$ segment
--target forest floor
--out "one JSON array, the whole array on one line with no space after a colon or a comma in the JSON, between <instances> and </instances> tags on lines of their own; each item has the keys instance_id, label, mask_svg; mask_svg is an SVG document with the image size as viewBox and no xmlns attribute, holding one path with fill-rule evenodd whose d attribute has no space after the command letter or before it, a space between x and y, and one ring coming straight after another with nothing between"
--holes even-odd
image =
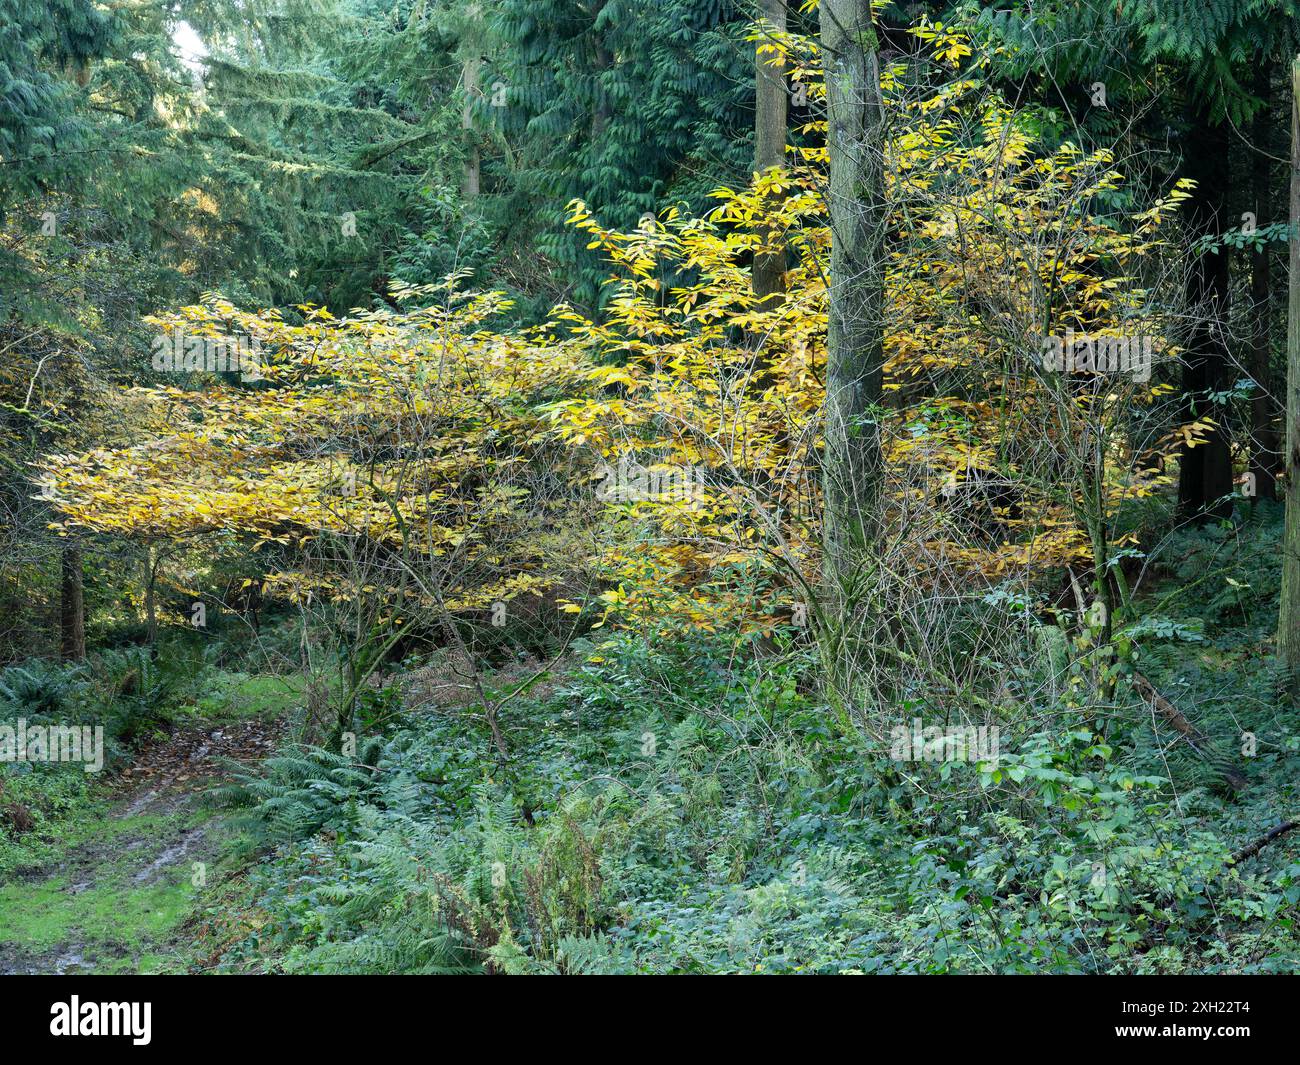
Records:
<instances>
[{"instance_id":1,"label":"forest floor","mask_svg":"<svg viewBox=\"0 0 1300 1065\"><path fill-rule=\"evenodd\" d=\"M0 974L153 973L183 970L188 966L182 926L198 902L219 851L220 818L202 796L227 777L231 762L247 764L271 754L280 738L281 725L261 717L186 727L144 746L130 767L103 785L101 794L63 828L52 856L39 864L19 869L0 887Z\"/></svg>"}]
</instances>

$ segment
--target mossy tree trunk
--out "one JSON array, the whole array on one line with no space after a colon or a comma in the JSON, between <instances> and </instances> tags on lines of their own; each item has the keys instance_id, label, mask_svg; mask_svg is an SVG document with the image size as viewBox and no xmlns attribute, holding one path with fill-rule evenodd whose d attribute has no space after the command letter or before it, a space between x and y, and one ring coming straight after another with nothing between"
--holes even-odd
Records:
<instances>
[{"instance_id":1,"label":"mossy tree trunk","mask_svg":"<svg viewBox=\"0 0 1300 1065\"><path fill-rule=\"evenodd\" d=\"M1271 369L1271 302L1272 282L1270 245L1265 243L1251 250L1251 353L1250 370L1255 386L1250 402L1251 436L1248 470L1253 475L1255 498L1272 500L1276 498L1276 471L1279 465L1274 378ZM1271 107L1264 106L1255 116L1253 133L1254 151L1252 160L1253 210L1261 222L1272 222L1274 201L1269 187L1271 157L1268 149L1272 122ZM1263 99L1273 99L1267 67L1262 67L1255 90Z\"/></svg>"},{"instance_id":2,"label":"mossy tree trunk","mask_svg":"<svg viewBox=\"0 0 1300 1065\"><path fill-rule=\"evenodd\" d=\"M869 0L822 0L820 14L826 83L829 165L829 215L833 241L830 263L825 416L824 495L824 551L830 592L842 608L852 604L868 548L875 539L882 474L881 430L878 418L883 389L883 342L886 209L884 199L883 162L884 120L876 45Z\"/></svg>"},{"instance_id":3,"label":"mossy tree trunk","mask_svg":"<svg viewBox=\"0 0 1300 1065\"><path fill-rule=\"evenodd\" d=\"M81 548L75 541L67 540L63 543L61 554L60 639L60 653L63 660L74 661L83 659L86 652L84 610L83 558Z\"/></svg>"},{"instance_id":4,"label":"mossy tree trunk","mask_svg":"<svg viewBox=\"0 0 1300 1065\"><path fill-rule=\"evenodd\" d=\"M762 54L757 49L763 42L756 42L755 97L755 147L754 170L761 173L775 167L784 167L787 142L788 100L784 74L781 68L770 66L771 56ZM784 293L784 273L786 269L786 255L783 245L755 255L752 272L752 282L755 295L769 303L780 300ZM787 17L786 0L759 0L759 12L778 32L786 29ZM770 243L780 240L780 233L769 233L766 238Z\"/></svg>"},{"instance_id":5,"label":"mossy tree trunk","mask_svg":"<svg viewBox=\"0 0 1300 1065\"><path fill-rule=\"evenodd\" d=\"M1287 344L1285 491L1286 502L1278 644L1280 659L1292 698L1300 694L1300 57L1292 68L1291 166L1289 204L1290 220Z\"/></svg>"},{"instance_id":6,"label":"mossy tree trunk","mask_svg":"<svg viewBox=\"0 0 1300 1065\"><path fill-rule=\"evenodd\" d=\"M462 108L461 124L465 143L465 159L462 180L462 193L464 200L471 204L479 198L481 181L481 155L473 120L475 101L480 92L479 84L480 58L476 55L464 58L462 69L462 83L465 96Z\"/></svg>"}]
</instances>

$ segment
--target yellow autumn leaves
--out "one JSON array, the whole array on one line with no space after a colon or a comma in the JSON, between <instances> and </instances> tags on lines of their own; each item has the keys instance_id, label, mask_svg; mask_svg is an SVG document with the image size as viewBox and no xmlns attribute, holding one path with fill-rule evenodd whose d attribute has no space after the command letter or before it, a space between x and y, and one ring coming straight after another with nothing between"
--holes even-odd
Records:
<instances>
[{"instance_id":1,"label":"yellow autumn leaves","mask_svg":"<svg viewBox=\"0 0 1300 1065\"><path fill-rule=\"evenodd\" d=\"M564 579L563 567L586 566L607 588L599 605L605 617L652 626L765 628L780 620L801 574L811 580L818 567L820 437L830 240L824 214L825 152L811 147L742 189L718 191L718 207L702 219L670 209L626 233L606 228L578 201L568 217L611 262L610 297L599 319L563 305L538 329L499 332L491 327L508 305L501 294L460 291L457 280L395 291L399 305L345 318L305 305L292 325L278 311L244 312L219 297L153 320L159 329L257 340L265 376L252 388L220 381L149 389L136 446L49 457L39 481L67 525L149 542L230 533L251 548L276 545L281 556L322 537L364 538L406 558L455 561L443 605L463 609L546 589ZM1088 156L1069 145L1040 158L1020 117L969 78L917 97L889 70L884 77L893 134L887 158L891 239L887 274L885 438L895 530L915 555L918 581L934 559L991 575L1069 564L1091 549L1079 515L1087 489L1068 472L1069 459L1088 432L1104 435L1100 504L1106 516L1163 485L1160 457L1182 438L1166 435L1157 446L1121 430L1121 413L1159 400L1160 389L1108 382L1103 390L1035 372L1032 335L1046 329L1163 335L1129 266L1161 250L1159 231L1183 190L1128 218L1094 217L1086 210L1123 184L1104 152ZM940 485L978 468L1015 480L1021 505L996 515L994 542L973 541L942 516L916 522ZM620 459L706 473L690 496L601 503L591 496L598 466ZM786 298L760 306L751 291L749 263L775 232L787 247ZM919 28L943 66L958 65L970 50L940 25ZM787 65L820 92L811 43L780 43ZM302 574L280 562L266 574L268 594L303 586Z\"/></svg>"}]
</instances>

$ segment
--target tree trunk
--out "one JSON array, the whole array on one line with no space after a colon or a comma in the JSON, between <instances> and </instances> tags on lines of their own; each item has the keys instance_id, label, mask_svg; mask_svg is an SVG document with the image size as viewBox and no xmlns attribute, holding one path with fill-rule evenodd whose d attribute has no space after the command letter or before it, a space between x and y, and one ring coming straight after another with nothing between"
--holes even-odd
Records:
<instances>
[{"instance_id":1,"label":"tree trunk","mask_svg":"<svg viewBox=\"0 0 1300 1065\"><path fill-rule=\"evenodd\" d=\"M787 138L788 100L783 69L769 65L770 56L759 55L756 47L755 123L755 147L754 170L761 173L775 167L784 167ZM780 300L784 292L783 276L786 268L786 257L784 245L774 250L755 254L752 272L752 284L755 295L769 304ZM779 31L785 31L787 17L786 0L760 0L760 13ZM773 243L780 239L780 233L769 232L764 239Z\"/></svg>"},{"instance_id":2,"label":"tree trunk","mask_svg":"<svg viewBox=\"0 0 1300 1065\"><path fill-rule=\"evenodd\" d=\"M64 541L61 554L61 628L60 651L62 659L71 661L84 659L86 653L84 621L84 602L82 556L81 548L71 541Z\"/></svg>"},{"instance_id":3,"label":"tree trunk","mask_svg":"<svg viewBox=\"0 0 1300 1065\"><path fill-rule=\"evenodd\" d=\"M463 198L468 202L473 202L480 195L481 156L473 126L473 110L475 99L479 92L479 74L480 60L477 55L464 59L462 71L462 78L465 97L463 105L461 126L464 133L466 153L462 183Z\"/></svg>"},{"instance_id":4,"label":"tree trunk","mask_svg":"<svg viewBox=\"0 0 1300 1065\"><path fill-rule=\"evenodd\" d=\"M1198 521L1231 516L1232 471L1225 407L1210 403L1211 394L1227 392L1234 382L1225 333L1229 303L1229 253L1223 247L1219 251L1198 254L1190 266L1187 287L1189 313L1195 317L1188 339L1183 371L1184 415L1188 421L1208 417L1218 423L1196 447L1183 446L1180 458L1179 503L1183 517ZM1226 229L1225 195L1229 185L1228 158L1228 127L1222 123L1211 125L1207 115L1195 115L1186 155L1188 175L1198 181L1188 218L1196 235L1217 235Z\"/></svg>"},{"instance_id":5,"label":"tree trunk","mask_svg":"<svg viewBox=\"0 0 1300 1065\"><path fill-rule=\"evenodd\" d=\"M603 76L614 67L615 57L602 38L597 35L592 63L593 83L593 106L590 130L592 151L597 153L608 148L602 142L609 122L614 113L604 89ZM608 0L598 0L590 10L593 28L607 4Z\"/></svg>"},{"instance_id":6,"label":"tree trunk","mask_svg":"<svg viewBox=\"0 0 1300 1065\"><path fill-rule=\"evenodd\" d=\"M882 462L878 407L883 391L884 247L886 219L883 173L883 114L876 47L869 0L821 0L820 16L827 98L829 173L829 214L832 237L827 348L824 480L825 508L824 546L827 574L834 592L849 598L864 549L874 540Z\"/></svg>"},{"instance_id":7,"label":"tree trunk","mask_svg":"<svg viewBox=\"0 0 1300 1065\"><path fill-rule=\"evenodd\" d=\"M156 644L157 638L156 579L158 563L154 549L148 547L144 559L145 603L146 621L146 634L147 642L151 647Z\"/></svg>"},{"instance_id":8,"label":"tree trunk","mask_svg":"<svg viewBox=\"0 0 1300 1065\"><path fill-rule=\"evenodd\" d=\"M1285 455L1286 501L1278 643L1279 655L1289 691L1293 698L1300 694L1300 57L1292 68L1291 168L1289 202L1290 221L1286 404L1286 451Z\"/></svg>"},{"instance_id":9,"label":"tree trunk","mask_svg":"<svg viewBox=\"0 0 1300 1065\"><path fill-rule=\"evenodd\" d=\"M1256 386L1251 399L1251 444L1248 471L1252 475L1255 498L1272 500L1276 498L1276 471L1279 464L1277 431L1274 422L1275 407L1271 362L1270 313L1271 274L1268 249L1266 245L1262 250L1252 250L1251 277L1251 291L1255 317L1252 326L1251 376Z\"/></svg>"},{"instance_id":10,"label":"tree trunk","mask_svg":"<svg viewBox=\"0 0 1300 1065\"><path fill-rule=\"evenodd\" d=\"M1250 404L1251 434L1248 472L1252 475L1255 498L1272 500L1276 498L1276 471L1279 465L1278 436L1275 426L1274 384L1271 365L1271 248L1266 243L1251 251L1251 276L1252 324L1250 372L1255 385ZM1252 174L1254 197L1253 209L1259 222L1271 221L1274 216L1269 185L1270 159L1266 147L1270 142L1269 132L1271 125L1269 109L1266 105L1258 111L1254 120ZM1266 70L1258 80L1256 91L1263 99L1272 99Z\"/></svg>"}]
</instances>

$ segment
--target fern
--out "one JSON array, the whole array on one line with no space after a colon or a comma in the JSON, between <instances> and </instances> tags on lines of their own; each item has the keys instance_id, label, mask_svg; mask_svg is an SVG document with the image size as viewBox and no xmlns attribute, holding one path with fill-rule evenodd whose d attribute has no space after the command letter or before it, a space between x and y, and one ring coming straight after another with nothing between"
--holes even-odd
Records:
<instances>
[{"instance_id":1,"label":"fern","mask_svg":"<svg viewBox=\"0 0 1300 1065\"><path fill-rule=\"evenodd\" d=\"M297 752L285 752L265 761L258 772L236 770L233 782L213 790L212 797L217 805L239 812L231 818L233 827L246 834L253 848L304 840L323 830L339 830L347 824L355 805L379 796L378 769L313 746Z\"/></svg>"}]
</instances>

